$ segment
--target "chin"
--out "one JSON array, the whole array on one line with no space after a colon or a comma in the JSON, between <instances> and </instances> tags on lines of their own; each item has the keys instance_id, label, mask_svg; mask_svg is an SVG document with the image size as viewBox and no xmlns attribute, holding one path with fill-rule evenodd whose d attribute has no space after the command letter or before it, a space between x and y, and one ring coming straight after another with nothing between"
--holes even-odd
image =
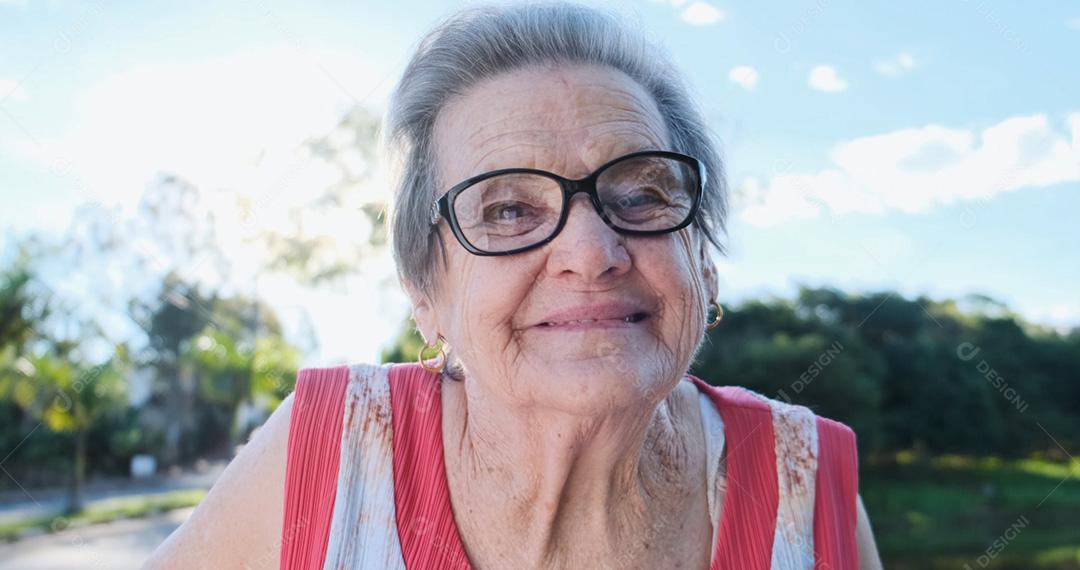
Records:
<instances>
[{"instance_id":1,"label":"chin","mask_svg":"<svg viewBox=\"0 0 1080 570\"><path fill-rule=\"evenodd\" d=\"M568 396L567 400L581 403L602 402L612 406L628 405L645 401L660 401L671 389L671 381L666 375L655 372L655 364L643 359L622 359L604 358L572 361L553 361L543 381L559 394Z\"/></svg>"}]
</instances>

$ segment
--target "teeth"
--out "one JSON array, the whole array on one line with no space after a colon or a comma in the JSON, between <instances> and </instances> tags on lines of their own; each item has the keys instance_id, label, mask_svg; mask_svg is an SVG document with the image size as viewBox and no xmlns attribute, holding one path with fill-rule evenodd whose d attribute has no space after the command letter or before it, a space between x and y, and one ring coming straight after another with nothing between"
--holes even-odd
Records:
<instances>
[{"instance_id":1,"label":"teeth","mask_svg":"<svg viewBox=\"0 0 1080 570\"><path fill-rule=\"evenodd\" d=\"M547 322L541 323L541 326L572 325L576 324L593 323L598 322L598 319L580 319L578 320L573 320L557 322ZM623 322L630 323L635 323L644 319L646 315L643 313L636 313L625 316L621 319Z\"/></svg>"}]
</instances>

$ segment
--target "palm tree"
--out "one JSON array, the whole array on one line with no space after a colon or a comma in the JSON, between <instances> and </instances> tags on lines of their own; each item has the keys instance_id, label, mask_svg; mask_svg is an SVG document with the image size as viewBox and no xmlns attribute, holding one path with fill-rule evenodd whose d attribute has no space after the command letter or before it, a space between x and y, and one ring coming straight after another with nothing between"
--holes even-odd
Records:
<instances>
[{"instance_id":1,"label":"palm tree","mask_svg":"<svg viewBox=\"0 0 1080 570\"><path fill-rule=\"evenodd\" d=\"M118 347L116 353L105 362L92 366L82 362L75 342L51 340L44 343L45 349L33 351L19 358L3 377L2 384L17 405L54 432L71 434L73 447L66 512L76 512L82 508L87 461L87 436L91 428L102 416L127 406L126 395L121 373L127 362L127 349L122 345Z\"/></svg>"}]
</instances>

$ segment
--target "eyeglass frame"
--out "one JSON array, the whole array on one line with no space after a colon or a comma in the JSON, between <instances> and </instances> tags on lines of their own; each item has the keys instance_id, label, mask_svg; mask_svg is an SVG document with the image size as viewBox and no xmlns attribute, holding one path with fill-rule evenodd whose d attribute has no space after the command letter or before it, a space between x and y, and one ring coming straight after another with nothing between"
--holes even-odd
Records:
<instances>
[{"instance_id":1,"label":"eyeglass frame","mask_svg":"<svg viewBox=\"0 0 1080 570\"><path fill-rule=\"evenodd\" d=\"M647 236L671 233L689 226L697 215L707 182L707 170L705 164L697 158L677 152L661 150L645 150L631 153L615 158L603 164L586 177L578 179L570 179L548 171L529 168L506 168L487 172L471 177L456 184L434 201L431 207L431 225L435 227L440 219L446 219L457 241L470 253L480 256L504 256L525 252L542 246L554 240L562 231L568 218L572 199L578 192L587 194L596 212L608 227L622 235ZM535 174L554 180L560 184L563 200L559 219L550 235L541 241L519 248L502 252L492 252L481 250L470 243L459 226L453 207L453 202L460 193L477 183L503 174ZM674 159L694 167L698 175L698 187L686 219L675 227L661 230L631 230L616 226L603 211L596 185L599 176L614 165L641 156L651 156Z\"/></svg>"}]
</instances>

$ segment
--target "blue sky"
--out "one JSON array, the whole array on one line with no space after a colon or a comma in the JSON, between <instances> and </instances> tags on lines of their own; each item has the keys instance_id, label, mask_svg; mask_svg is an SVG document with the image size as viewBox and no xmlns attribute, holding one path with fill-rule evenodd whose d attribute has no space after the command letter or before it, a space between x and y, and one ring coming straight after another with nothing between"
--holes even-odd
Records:
<instances>
[{"instance_id":1,"label":"blue sky","mask_svg":"<svg viewBox=\"0 0 1080 570\"><path fill-rule=\"evenodd\" d=\"M904 294L958 297L975 291L1002 300L1034 321L1059 326L1080 324L1080 226L1080 71L1072 54L1080 53L1080 4L1041 2L1037 10L1009 2L840 3L829 0L776 4L686 1L598 3L630 16L668 49L697 96L723 148L733 195L730 256L722 262L724 303L767 294L790 295L798 284L831 285L854 291L894 289ZM0 0L0 238L32 230L62 232L81 202L128 209L157 172L180 173L208 191L228 195L229 190L270 176L256 157L290 157L306 136L327 132L342 112L359 103L379 112L411 48L425 30L464 2L324 2L316 6L262 1L162 3L45 2ZM404 298L379 286L391 269L385 256L371 262L371 271L335 291L300 294L289 285L269 278L259 291L301 304L324 342L319 358L369 359L404 312ZM372 322L363 333L351 333L340 323L343 306L354 322ZM316 169L296 185L327 183Z\"/></svg>"}]
</instances>

